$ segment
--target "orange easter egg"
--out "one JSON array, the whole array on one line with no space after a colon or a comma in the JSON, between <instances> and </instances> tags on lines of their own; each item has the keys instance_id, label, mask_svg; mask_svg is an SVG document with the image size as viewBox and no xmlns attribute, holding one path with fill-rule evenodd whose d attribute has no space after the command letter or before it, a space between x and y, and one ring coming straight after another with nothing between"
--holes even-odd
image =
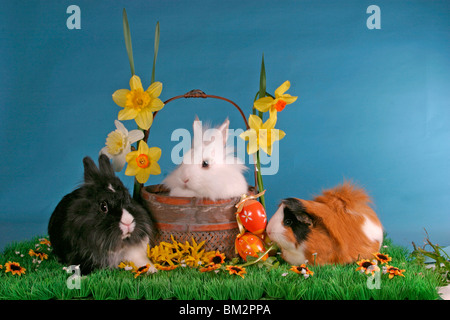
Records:
<instances>
[{"instance_id":1,"label":"orange easter egg","mask_svg":"<svg viewBox=\"0 0 450 320\"><path fill-rule=\"evenodd\" d=\"M236 238L235 245L237 250L240 256L247 262L246 258L249 254L249 256L257 257L259 252L264 252L265 248L262 240L257 236L251 233L247 232L241 236ZM266 260L268 256L267 253L261 260Z\"/></svg>"},{"instance_id":2,"label":"orange easter egg","mask_svg":"<svg viewBox=\"0 0 450 320\"><path fill-rule=\"evenodd\" d=\"M250 232L254 233L256 236L264 232L267 222L267 216L263 206L260 202L252 199L245 201L242 211L238 213L241 222L244 228Z\"/></svg>"}]
</instances>

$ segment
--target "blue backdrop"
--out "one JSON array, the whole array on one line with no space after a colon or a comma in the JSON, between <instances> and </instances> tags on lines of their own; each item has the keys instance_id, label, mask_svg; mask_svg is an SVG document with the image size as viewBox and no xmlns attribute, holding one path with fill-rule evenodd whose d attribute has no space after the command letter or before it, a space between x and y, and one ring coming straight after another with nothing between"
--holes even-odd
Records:
<instances>
[{"instance_id":1,"label":"blue backdrop","mask_svg":"<svg viewBox=\"0 0 450 320\"><path fill-rule=\"evenodd\" d=\"M208 93L224 96L236 102L249 114L258 88L261 57L265 55L268 91L273 92L285 80L291 80L290 93L300 98L279 114L277 127L285 131L287 136L280 142L280 169L276 175L265 176L268 215L272 215L281 199L290 196L308 198L349 178L366 188L374 200L376 210L389 236L398 244L421 243L427 229L433 242L449 246L450 209L450 8L448 1L192 1L3 1L0 13L0 71L0 147L1 151L0 182L0 249L5 243L45 234L49 217L59 200L78 185L82 178L82 158L87 155L96 158L114 124L119 108L110 97L115 90L128 87L130 71L123 38L122 9L127 8L132 36L136 71L146 88L150 82L155 24L160 21L161 38L155 78L163 83L162 100L199 88ZM174 167L170 158L170 151L176 142L170 142L170 133L177 128L190 128L195 115L218 125L229 115L232 128L243 128L243 121L234 109L221 102L179 100L158 115L151 132L150 144L163 150L161 175L151 177L150 184L159 183ZM65 12L72 3L80 7L81 13L81 29L68 29L65 22L71 15ZM369 29L365 23L370 16L366 11L372 3L380 7L381 29ZM119 174L125 184L132 189L132 178ZM125 122L130 131L135 123Z\"/></svg>"}]
</instances>

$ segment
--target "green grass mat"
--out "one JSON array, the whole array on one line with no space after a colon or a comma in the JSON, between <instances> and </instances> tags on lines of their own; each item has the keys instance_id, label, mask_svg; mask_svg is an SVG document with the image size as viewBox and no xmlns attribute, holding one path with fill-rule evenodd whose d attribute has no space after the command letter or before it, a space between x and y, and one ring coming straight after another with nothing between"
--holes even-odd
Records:
<instances>
[{"instance_id":1,"label":"green grass mat","mask_svg":"<svg viewBox=\"0 0 450 320\"><path fill-rule=\"evenodd\" d=\"M280 260L279 268L268 271L255 265L246 267L247 273L244 278L224 272L208 272L202 273L197 269L187 267L140 276L135 278L132 272L119 269L115 270L100 270L80 279L80 288L69 289L71 273L67 273L52 254L39 264L37 257L29 255L30 249L35 249L40 237L36 237L32 240L8 245L0 255L0 299L102 299L139 299L228 300L260 299L307 300L363 300L374 299L378 300L409 299L421 300L438 299L439 276L434 272L410 261L408 249L393 244L389 239L385 240L383 252L393 258L389 264L406 270L403 277L399 276L389 279L387 274L381 275L380 289L370 289L367 283L368 275L355 271L358 265L334 265L320 266L308 265L309 269L314 272L313 276L306 278L289 270L291 266ZM21 275L6 272L6 265L9 261L18 263L27 270Z\"/></svg>"}]
</instances>

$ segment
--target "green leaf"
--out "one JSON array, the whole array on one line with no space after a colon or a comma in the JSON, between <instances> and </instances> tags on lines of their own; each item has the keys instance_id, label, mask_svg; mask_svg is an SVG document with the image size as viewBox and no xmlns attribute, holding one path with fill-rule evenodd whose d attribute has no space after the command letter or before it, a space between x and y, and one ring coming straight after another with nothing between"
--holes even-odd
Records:
<instances>
[{"instance_id":1,"label":"green leaf","mask_svg":"<svg viewBox=\"0 0 450 320\"><path fill-rule=\"evenodd\" d=\"M266 75L264 59L264 55L263 53L262 59L260 77L260 83L259 98L261 98L265 97L266 89Z\"/></svg>"},{"instance_id":2,"label":"green leaf","mask_svg":"<svg viewBox=\"0 0 450 320\"><path fill-rule=\"evenodd\" d=\"M155 82L155 70L157 57L159 48L160 34L160 27L159 22L157 22L155 30L154 51L153 65L152 72L151 83Z\"/></svg>"},{"instance_id":3,"label":"green leaf","mask_svg":"<svg viewBox=\"0 0 450 320\"><path fill-rule=\"evenodd\" d=\"M125 8L123 10L123 22L124 36L126 48L128 56L132 75L135 75L134 61L133 57L132 44L130 30L129 25Z\"/></svg>"}]
</instances>

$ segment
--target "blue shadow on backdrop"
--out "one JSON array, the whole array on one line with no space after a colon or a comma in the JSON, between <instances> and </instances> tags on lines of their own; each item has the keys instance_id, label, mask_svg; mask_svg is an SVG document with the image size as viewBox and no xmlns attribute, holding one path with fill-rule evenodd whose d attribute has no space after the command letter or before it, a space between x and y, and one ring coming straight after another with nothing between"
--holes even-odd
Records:
<instances>
[{"instance_id":1,"label":"blue shadow on backdrop","mask_svg":"<svg viewBox=\"0 0 450 320\"><path fill-rule=\"evenodd\" d=\"M290 93L300 98L279 115L277 127L285 131L287 136L279 143L280 167L277 175L265 176L268 215L272 215L281 199L287 197L308 198L349 178L368 189L387 234L397 243L409 246L413 240L420 245L427 229L434 243L449 245L450 209L450 3L445 1L166 1L55 1L3 2L0 14L1 70L0 87L1 147L0 188L0 249L7 243L45 234L49 217L59 200L78 185L82 178L82 158L87 155L96 158L114 124L119 108L110 97L115 90L128 87L130 71L123 38L122 9L127 9L132 35L136 71L146 87L150 83L155 23L160 21L161 38L155 78L163 83L162 100L199 88L207 93L224 96L236 102L249 114L258 88L261 56L265 55L268 91L272 92L287 79L291 81ZM243 128L243 121L235 110L219 102L182 100L172 104L159 114L152 128L150 143L163 149L161 176L151 176L149 184L157 184L175 167L170 158L170 151L176 142L170 140L172 129L190 128L195 115L218 125L229 116L232 128ZM81 29L67 29L67 7L73 4L80 6ZM375 3L380 9L381 29L369 29L367 8ZM133 179L120 173L120 178L132 189ZM130 131L134 123L126 121L126 125Z\"/></svg>"}]
</instances>

